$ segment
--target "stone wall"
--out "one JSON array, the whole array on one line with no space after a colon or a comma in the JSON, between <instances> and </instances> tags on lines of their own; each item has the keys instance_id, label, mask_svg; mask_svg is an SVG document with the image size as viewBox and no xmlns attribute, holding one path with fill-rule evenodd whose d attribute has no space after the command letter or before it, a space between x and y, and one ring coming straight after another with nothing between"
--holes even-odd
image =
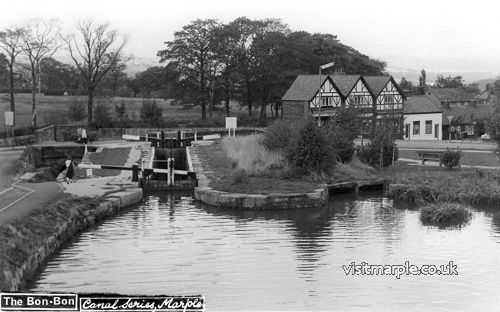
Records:
<instances>
[{"instance_id":1,"label":"stone wall","mask_svg":"<svg viewBox=\"0 0 500 312\"><path fill-rule=\"evenodd\" d=\"M328 189L325 187L306 193L293 193L283 194L279 193L266 195L254 194L247 194L231 193L215 190L210 187L195 187L194 194L195 199L199 200L209 205L223 208L240 209L260 209L264 210L271 209L288 209L311 208L318 208L326 205L328 198Z\"/></svg>"},{"instance_id":2,"label":"stone wall","mask_svg":"<svg viewBox=\"0 0 500 312\"><path fill-rule=\"evenodd\" d=\"M16 263L11 263L11 266L7 265L3 266L0 275L0 290L7 291L18 291L22 289L28 281L34 278L37 272L43 264L54 252L60 248L63 243L71 239L80 232L92 226L97 222L102 219L115 214L126 207L141 201L143 196L142 189L136 188L111 194L102 199L99 205L93 209L86 209L83 214L77 214L73 213L53 231L50 236L44 238L42 245L32 246L31 250L24 250L22 258L16 259ZM0 256L0 263L8 263L8 259L2 259L12 252L4 249ZM22 246L8 246L13 249L18 249Z\"/></svg>"}]
</instances>

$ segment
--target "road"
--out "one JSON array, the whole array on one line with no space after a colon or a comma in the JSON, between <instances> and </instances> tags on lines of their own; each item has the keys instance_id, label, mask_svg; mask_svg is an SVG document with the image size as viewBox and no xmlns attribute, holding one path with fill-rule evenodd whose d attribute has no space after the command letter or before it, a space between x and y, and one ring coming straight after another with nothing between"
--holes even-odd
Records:
<instances>
[{"instance_id":1,"label":"road","mask_svg":"<svg viewBox=\"0 0 500 312\"><path fill-rule=\"evenodd\" d=\"M0 150L0 192L11 186L11 184L15 175L15 161L19 158L23 151L21 150Z\"/></svg>"}]
</instances>

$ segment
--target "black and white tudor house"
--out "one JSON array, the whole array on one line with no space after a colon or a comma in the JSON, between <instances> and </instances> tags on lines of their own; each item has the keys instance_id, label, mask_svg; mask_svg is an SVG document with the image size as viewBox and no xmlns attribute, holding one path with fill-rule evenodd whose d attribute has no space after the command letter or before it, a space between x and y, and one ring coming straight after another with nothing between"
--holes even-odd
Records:
<instances>
[{"instance_id":1,"label":"black and white tudor house","mask_svg":"<svg viewBox=\"0 0 500 312\"><path fill-rule=\"evenodd\" d=\"M321 76L321 81L319 75L299 75L295 80L282 98L282 116L286 119L292 119L313 117L324 121L333 116L339 108L346 105L357 107L367 127L378 125L383 122L391 122L402 136L403 130L403 103L405 96L398 85L391 76L378 76L344 75L335 74Z\"/></svg>"}]
</instances>

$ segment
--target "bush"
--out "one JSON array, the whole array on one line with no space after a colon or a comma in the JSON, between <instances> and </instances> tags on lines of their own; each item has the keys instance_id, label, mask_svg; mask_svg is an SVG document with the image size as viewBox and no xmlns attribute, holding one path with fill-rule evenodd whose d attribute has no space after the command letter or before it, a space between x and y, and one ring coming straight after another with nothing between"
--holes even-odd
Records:
<instances>
[{"instance_id":1,"label":"bush","mask_svg":"<svg viewBox=\"0 0 500 312\"><path fill-rule=\"evenodd\" d=\"M143 121L147 126L151 126L155 127L157 126L161 126L163 121L162 114L163 113L162 109L156 102L156 100L152 99L144 99L142 105L140 112L140 116Z\"/></svg>"},{"instance_id":2,"label":"bush","mask_svg":"<svg viewBox=\"0 0 500 312\"><path fill-rule=\"evenodd\" d=\"M393 135L391 130L384 126L382 126L377 129L371 142L357 148L357 154L359 159L363 162L369 165L373 166L380 165L381 151L382 153L382 166L386 167L392 164L393 156L395 162L399 157L399 151Z\"/></svg>"},{"instance_id":3,"label":"bush","mask_svg":"<svg viewBox=\"0 0 500 312\"><path fill-rule=\"evenodd\" d=\"M316 122L311 120L302 127L298 135L297 143L289 146L286 152L286 158L293 166L304 171L314 170L319 171L327 171L333 167L335 154L333 150L325 131L318 126Z\"/></svg>"},{"instance_id":4,"label":"bush","mask_svg":"<svg viewBox=\"0 0 500 312\"><path fill-rule=\"evenodd\" d=\"M67 108L67 115L71 121L79 121L86 118L86 103L78 101L77 99L73 99L69 104Z\"/></svg>"},{"instance_id":5,"label":"bush","mask_svg":"<svg viewBox=\"0 0 500 312\"><path fill-rule=\"evenodd\" d=\"M459 165L461 157L463 156L463 152L457 147L456 151L449 148L448 148L444 151L441 157L441 161L443 165L447 168L451 169Z\"/></svg>"},{"instance_id":6,"label":"bush","mask_svg":"<svg viewBox=\"0 0 500 312\"><path fill-rule=\"evenodd\" d=\"M352 107L341 107L325 126L325 129L335 152L336 158L338 162L346 163L351 161L355 151L355 147L354 140L361 131L360 126L361 123L358 111Z\"/></svg>"},{"instance_id":7,"label":"bush","mask_svg":"<svg viewBox=\"0 0 500 312\"><path fill-rule=\"evenodd\" d=\"M440 227L452 226L461 224L470 220L472 216L472 213L470 209L463 205L458 203L449 203L440 203L432 204L422 207L420 213L420 219L422 223L431 225L442 226Z\"/></svg>"},{"instance_id":8,"label":"bush","mask_svg":"<svg viewBox=\"0 0 500 312\"><path fill-rule=\"evenodd\" d=\"M106 104L101 101L98 101L94 107L93 116L93 122L97 128L108 128L112 127L112 119L109 112L109 108Z\"/></svg>"},{"instance_id":9,"label":"bush","mask_svg":"<svg viewBox=\"0 0 500 312\"><path fill-rule=\"evenodd\" d=\"M261 141L261 144L268 149L274 151L278 151L286 149L289 145L294 144L297 140L302 121L281 120L277 120L270 125L267 129Z\"/></svg>"}]
</instances>

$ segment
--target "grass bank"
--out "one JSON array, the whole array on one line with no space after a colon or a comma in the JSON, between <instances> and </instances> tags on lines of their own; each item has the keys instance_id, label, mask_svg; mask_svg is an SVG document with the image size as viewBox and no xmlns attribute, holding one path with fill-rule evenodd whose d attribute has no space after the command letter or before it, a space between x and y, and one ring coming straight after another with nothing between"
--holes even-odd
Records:
<instances>
[{"instance_id":1,"label":"grass bank","mask_svg":"<svg viewBox=\"0 0 500 312\"><path fill-rule=\"evenodd\" d=\"M77 197L66 194L61 194L48 206L37 210L29 215L0 226L0 267L0 290L13 290L24 284L28 279L32 278L45 259L65 241L73 236L75 232L86 227L89 220L85 217L94 216L91 220L96 218L95 212L99 205L99 199Z\"/></svg>"},{"instance_id":2,"label":"grass bank","mask_svg":"<svg viewBox=\"0 0 500 312\"><path fill-rule=\"evenodd\" d=\"M210 187L222 191L233 193L258 194L287 193L301 193L308 192L318 189L319 184L339 182L364 180L376 177L376 170L356 160L348 164L336 164L333 175L317 174L300 175L293 171L280 153L268 150L260 144L261 135L250 135L248 136L239 136L235 138L225 137L211 145L195 147L196 151L208 178L211 180Z\"/></svg>"},{"instance_id":3,"label":"grass bank","mask_svg":"<svg viewBox=\"0 0 500 312\"><path fill-rule=\"evenodd\" d=\"M20 291L31 280L49 257L65 242L73 238L78 233L106 217L114 215L123 208L138 202L142 199L142 189L130 189L123 191L119 191L107 196L91 198L74 196L66 193L61 193L46 206L41 207L30 214L14 220L0 226L0 290L7 291Z\"/></svg>"},{"instance_id":4,"label":"grass bank","mask_svg":"<svg viewBox=\"0 0 500 312\"><path fill-rule=\"evenodd\" d=\"M454 175L415 173L410 173L405 176L394 178L391 185L386 191L387 196L397 199L421 204L437 202L450 202L474 204L496 204L500 202L500 170L467 170L465 171L455 171Z\"/></svg>"}]
</instances>

